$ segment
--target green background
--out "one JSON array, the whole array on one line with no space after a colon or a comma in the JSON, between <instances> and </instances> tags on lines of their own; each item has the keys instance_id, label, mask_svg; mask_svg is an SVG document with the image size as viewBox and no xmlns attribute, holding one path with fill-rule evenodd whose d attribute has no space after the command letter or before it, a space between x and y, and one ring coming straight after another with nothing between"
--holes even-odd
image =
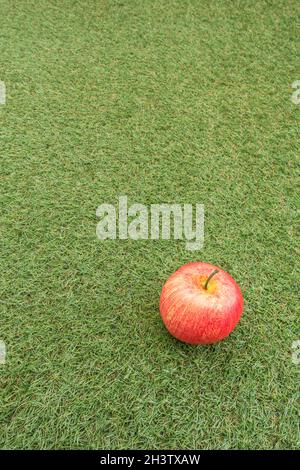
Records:
<instances>
[{"instance_id":1,"label":"green background","mask_svg":"<svg viewBox=\"0 0 300 470\"><path fill-rule=\"evenodd\" d=\"M299 384L300 367L291 362L291 342L300 338L297 218L300 209L297 188L299 181L300 107L291 102L293 80L300 79L299 34L300 5L297 0L261 1L132 0L114 1L22 1L0 0L0 77L7 85L7 104L0 107L1 197L1 249L2 253L0 335L7 345L7 364L0 366L0 444L2 448L218 449L243 448L300 448ZM214 346L194 347L180 343L168 335L161 321L158 308L160 289L169 275L182 264L197 260L211 262L230 272L240 284L246 300L243 319L228 339ZM205 244L200 252L186 252L184 241L99 241L96 236L96 209L102 202L117 204L119 195L127 195L130 203L205 203Z\"/></svg>"}]
</instances>

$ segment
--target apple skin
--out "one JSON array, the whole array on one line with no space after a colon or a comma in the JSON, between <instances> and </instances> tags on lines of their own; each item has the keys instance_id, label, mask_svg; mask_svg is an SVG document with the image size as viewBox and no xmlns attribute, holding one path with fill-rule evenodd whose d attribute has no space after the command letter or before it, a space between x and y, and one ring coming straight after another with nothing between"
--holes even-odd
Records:
<instances>
[{"instance_id":1,"label":"apple skin","mask_svg":"<svg viewBox=\"0 0 300 470\"><path fill-rule=\"evenodd\" d=\"M228 273L211 264L203 262L192 262L181 267L171 275L162 288L160 303L160 312L163 321L170 334L179 340L191 344L208 344L215 343L227 337L237 324L242 314L244 301L240 287ZM205 290L205 283L214 270L219 270L209 281Z\"/></svg>"}]
</instances>

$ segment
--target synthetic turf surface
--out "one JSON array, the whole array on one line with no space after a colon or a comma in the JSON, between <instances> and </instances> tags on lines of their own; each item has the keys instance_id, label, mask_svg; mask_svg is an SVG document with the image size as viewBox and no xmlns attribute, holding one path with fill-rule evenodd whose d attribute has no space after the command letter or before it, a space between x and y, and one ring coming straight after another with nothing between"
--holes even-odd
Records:
<instances>
[{"instance_id":1,"label":"synthetic turf surface","mask_svg":"<svg viewBox=\"0 0 300 470\"><path fill-rule=\"evenodd\" d=\"M291 102L292 82L300 78L299 29L299 1L141 1L22 1L0 0L0 77L7 85L7 104L0 107L1 197L1 236L2 254L0 338L7 343L7 364L0 366L0 447L5 448L153 448L157 449L300 448L299 386L300 368L291 362L291 344L300 337L297 233L300 130L300 107ZM240 283L246 300L243 319L229 338L213 347L190 347L170 338L159 317L158 304L162 283L182 263L202 259L227 269ZM128 195L129 203L205 203L205 247L199 252L187 252L184 241L99 241L95 234L97 206L104 202L116 204L120 195Z\"/></svg>"}]
</instances>

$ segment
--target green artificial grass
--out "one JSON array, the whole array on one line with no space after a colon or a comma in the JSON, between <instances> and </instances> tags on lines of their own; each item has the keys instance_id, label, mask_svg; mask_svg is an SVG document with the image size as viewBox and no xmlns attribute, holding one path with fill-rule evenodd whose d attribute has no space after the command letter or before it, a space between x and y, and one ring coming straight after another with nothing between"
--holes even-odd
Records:
<instances>
[{"instance_id":1,"label":"green artificial grass","mask_svg":"<svg viewBox=\"0 0 300 470\"><path fill-rule=\"evenodd\" d=\"M300 338L298 244L297 234L300 130L300 107L291 102L292 82L300 78L299 29L300 3L296 0L256 1L136 0L120 1L0 0L0 78L7 86L7 103L0 106L1 196L1 250L2 254L0 339L6 341L7 362L0 366L0 448L85 449L246 449L295 449L300 447L299 385L300 367L291 362L291 342ZM202 259L227 269L240 284L245 298L245 310L240 324L226 340L213 346L195 347L179 343L168 334L161 321L158 308L161 287L169 275L183 263ZM117 205L119 195L127 195L130 203L205 203L205 244L199 252L186 251L184 241L97 240L96 233L96 208L103 202Z\"/></svg>"}]
</instances>

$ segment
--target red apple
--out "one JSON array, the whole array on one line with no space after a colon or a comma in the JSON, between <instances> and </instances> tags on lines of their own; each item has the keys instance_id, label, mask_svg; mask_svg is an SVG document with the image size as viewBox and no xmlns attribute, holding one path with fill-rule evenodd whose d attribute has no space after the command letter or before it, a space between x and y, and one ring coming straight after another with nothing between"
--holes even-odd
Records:
<instances>
[{"instance_id":1,"label":"red apple","mask_svg":"<svg viewBox=\"0 0 300 470\"><path fill-rule=\"evenodd\" d=\"M240 319L243 309L243 298L240 287L228 273L213 265L203 262L193 262L183 266L171 275L163 287L160 300L160 310L163 321L169 332L176 338L184 342L192 344L208 344L217 342L229 335Z\"/></svg>"}]
</instances>

